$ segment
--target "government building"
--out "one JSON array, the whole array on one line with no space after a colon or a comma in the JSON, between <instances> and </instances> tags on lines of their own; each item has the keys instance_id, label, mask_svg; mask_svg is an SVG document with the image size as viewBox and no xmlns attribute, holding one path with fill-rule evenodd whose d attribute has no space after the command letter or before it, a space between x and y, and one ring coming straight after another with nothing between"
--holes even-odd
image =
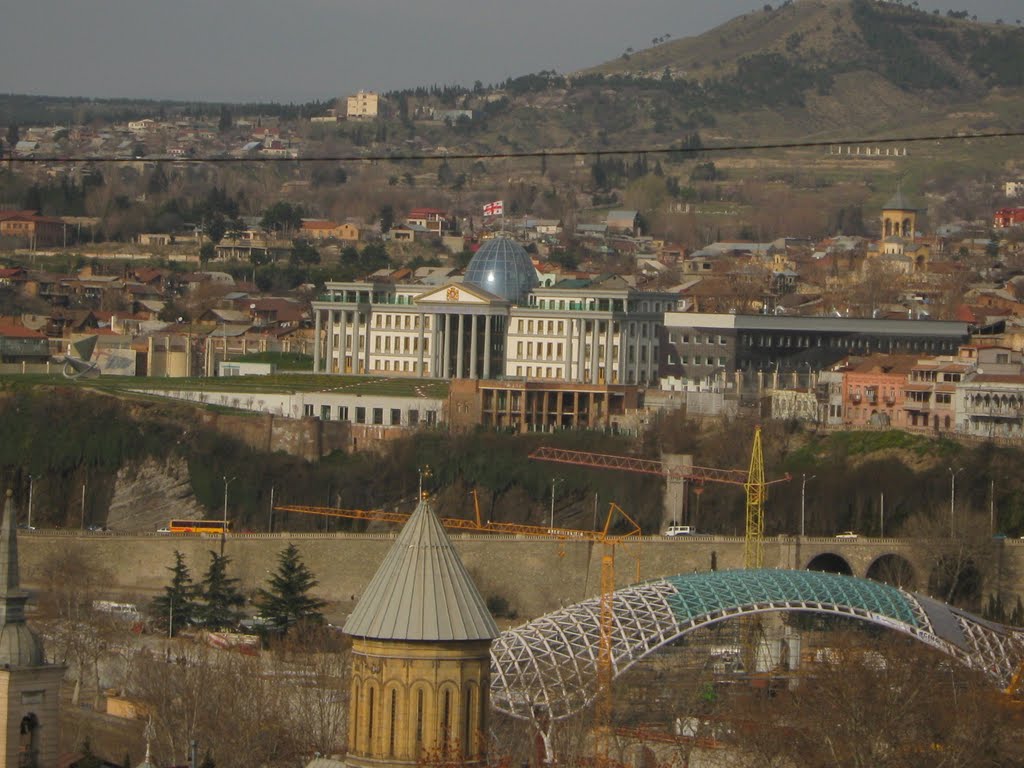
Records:
<instances>
[{"instance_id":1,"label":"government building","mask_svg":"<svg viewBox=\"0 0 1024 768\"><path fill-rule=\"evenodd\" d=\"M539 287L536 271L526 251L511 239L499 237L488 240L472 258L463 279L438 286L384 282L328 282L325 294L313 303L316 328L314 372L361 374L477 380L514 379L596 385L648 385L657 382L660 330L665 312L676 309L676 294L636 290L616 276L593 280L564 280L551 287Z\"/></svg>"}]
</instances>

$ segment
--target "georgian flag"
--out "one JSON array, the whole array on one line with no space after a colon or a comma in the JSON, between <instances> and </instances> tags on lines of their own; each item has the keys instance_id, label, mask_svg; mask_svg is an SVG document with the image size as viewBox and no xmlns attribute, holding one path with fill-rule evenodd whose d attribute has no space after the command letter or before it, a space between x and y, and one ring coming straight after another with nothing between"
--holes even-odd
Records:
<instances>
[{"instance_id":1,"label":"georgian flag","mask_svg":"<svg viewBox=\"0 0 1024 768\"><path fill-rule=\"evenodd\" d=\"M483 207L483 212L484 216L488 216L503 215L503 200L498 200L485 204Z\"/></svg>"}]
</instances>

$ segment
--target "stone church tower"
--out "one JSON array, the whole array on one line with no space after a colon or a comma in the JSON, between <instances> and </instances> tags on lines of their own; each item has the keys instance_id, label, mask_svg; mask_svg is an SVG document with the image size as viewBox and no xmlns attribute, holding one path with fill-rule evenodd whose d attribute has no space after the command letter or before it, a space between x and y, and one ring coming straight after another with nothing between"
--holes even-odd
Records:
<instances>
[{"instance_id":1,"label":"stone church tower","mask_svg":"<svg viewBox=\"0 0 1024 768\"><path fill-rule=\"evenodd\" d=\"M0 529L0 708L0 754L3 760L2 768L50 768L57 765L60 703L60 686L65 671L63 666L45 664L42 642L27 626L23 609L29 595L20 589L15 515L12 500L12 490L7 490L2 525Z\"/></svg>"},{"instance_id":2,"label":"stone church tower","mask_svg":"<svg viewBox=\"0 0 1024 768\"><path fill-rule=\"evenodd\" d=\"M882 221L882 238L896 237L913 240L917 229L917 218L919 210L908 201L903 194L900 186L895 195L883 206L881 215Z\"/></svg>"},{"instance_id":3,"label":"stone church tower","mask_svg":"<svg viewBox=\"0 0 1024 768\"><path fill-rule=\"evenodd\" d=\"M489 701L490 643L498 634L497 627L429 502L421 500L366 589L343 629L353 640L347 764L361 768L388 766L413 766L425 760L448 759L467 766L484 765Z\"/></svg>"}]
</instances>

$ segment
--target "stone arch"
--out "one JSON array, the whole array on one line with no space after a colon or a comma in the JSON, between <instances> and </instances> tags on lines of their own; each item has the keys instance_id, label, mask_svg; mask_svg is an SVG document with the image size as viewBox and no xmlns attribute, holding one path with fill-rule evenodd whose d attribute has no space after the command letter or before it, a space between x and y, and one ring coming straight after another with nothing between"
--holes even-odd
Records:
<instances>
[{"instance_id":1,"label":"stone arch","mask_svg":"<svg viewBox=\"0 0 1024 768\"><path fill-rule=\"evenodd\" d=\"M916 576L912 564L905 558L900 555L890 553L879 556L869 566L866 573L867 578L899 588L911 590L916 589Z\"/></svg>"},{"instance_id":2,"label":"stone arch","mask_svg":"<svg viewBox=\"0 0 1024 768\"><path fill-rule=\"evenodd\" d=\"M853 571L852 567L846 559L838 554L830 552L824 552L814 556L806 566L806 570L820 572L847 575L853 575Z\"/></svg>"}]
</instances>

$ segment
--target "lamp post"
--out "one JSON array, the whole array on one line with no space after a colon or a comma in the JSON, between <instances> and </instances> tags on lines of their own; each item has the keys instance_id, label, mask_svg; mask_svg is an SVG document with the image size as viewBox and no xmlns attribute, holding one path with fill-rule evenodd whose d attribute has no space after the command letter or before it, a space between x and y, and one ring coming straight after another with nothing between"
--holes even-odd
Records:
<instances>
[{"instance_id":1,"label":"lamp post","mask_svg":"<svg viewBox=\"0 0 1024 768\"><path fill-rule=\"evenodd\" d=\"M229 478L223 475L224 489L223 516L222 527L222 532L220 544L220 555L223 556L225 547L228 516L228 488L231 482L237 478L233 477Z\"/></svg>"},{"instance_id":2,"label":"lamp post","mask_svg":"<svg viewBox=\"0 0 1024 768\"><path fill-rule=\"evenodd\" d=\"M952 467L948 467L951 479L950 506L950 538L954 538L954 528L955 520L954 516L955 492L955 482L956 476L965 468L960 468L954 471Z\"/></svg>"},{"instance_id":3,"label":"lamp post","mask_svg":"<svg viewBox=\"0 0 1024 768\"><path fill-rule=\"evenodd\" d=\"M423 482L425 478L429 479L432 475L432 471L429 465L418 467L418 494L417 505L424 499Z\"/></svg>"},{"instance_id":4,"label":"lamp post","mask_svg":"<svg viewBox=\"0 0 1024 768\"><path fill-rule=\"evenodd\" d=\"M554 512L555 490L557 483L562 481L562 478L552 477L551 493L550 514L550 522L549 527L554 529Z\"/></svg>"},{"instance_id":5,"label":"lamp post","mask_svg":"<svg viewBox=\"0 0 1024 768\"><path fill-rule=\"evenodd\" d=\"M805 474L802 475L801 492L801 507L800 530L800 536L805 537L805 490L807 481L815 479L815 474L809 477Z\"/></svg>"},{"instance_id":6,"label":"lamp post","mask_svg":"<svg viewBox=\"0 0 1024 768\"><path fill-rule=\"evenodd\" d=\"M29 475L30 484L28 502L27 528L31 530L33 529L32 522L33 491L34 480L34 476Z\"/></svg>"}]
</instances>

